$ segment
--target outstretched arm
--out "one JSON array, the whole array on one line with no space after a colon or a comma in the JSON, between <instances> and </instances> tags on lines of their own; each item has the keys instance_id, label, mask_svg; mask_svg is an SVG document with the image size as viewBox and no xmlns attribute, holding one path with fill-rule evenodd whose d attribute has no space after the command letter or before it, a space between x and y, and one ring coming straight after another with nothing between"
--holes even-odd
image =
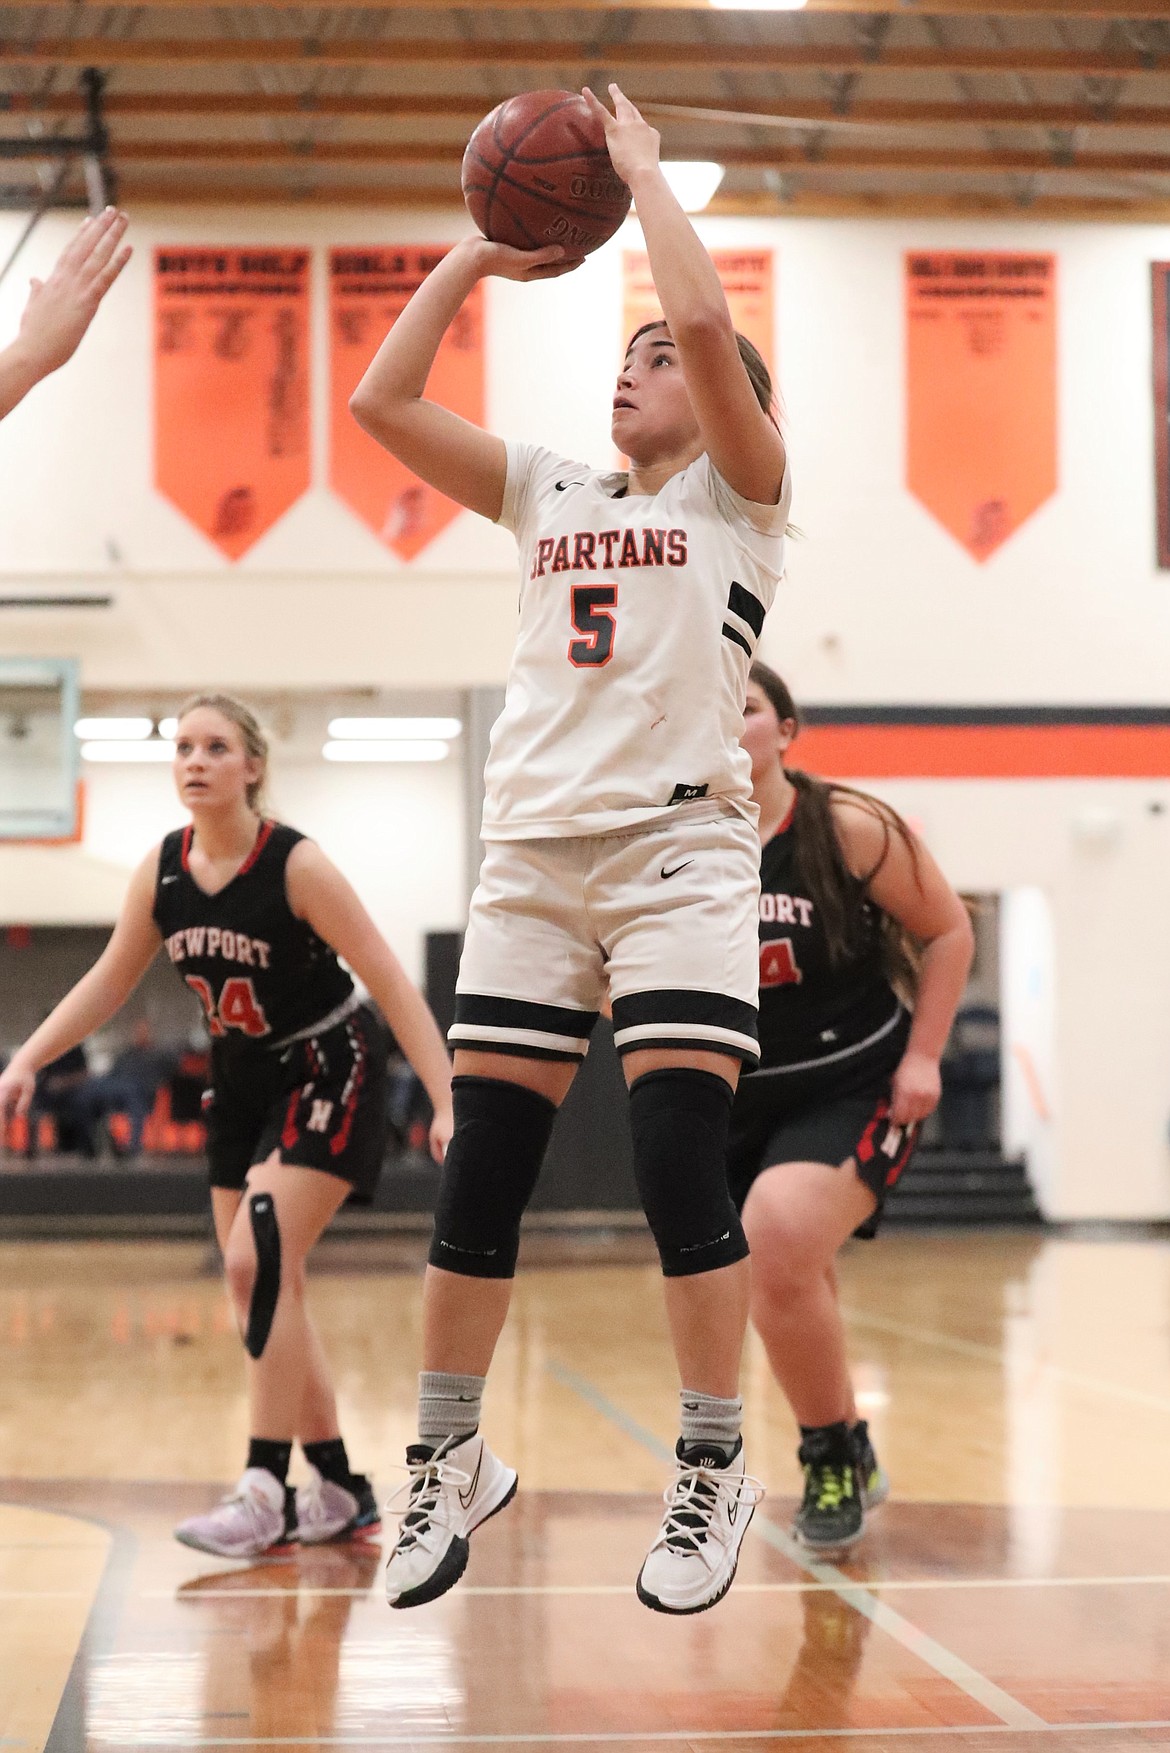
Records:
<instances>
[{"instance_id":1,"label":"outstretched arm","mask_svg":"<svg viewBox=\"0 0 1170 1753\"><path fill-rule=\"evenodd\" d=\"M607 143L615 169L632 190L647 247L656 292L683 366L689 395L711 461L722 478L746 500L771 506L779 502L785 467L784 445L777 428L759 405L738 351L732 320L715 266L667 183L659 163L660 137L614 83L608 87L616 110L612 115L588 88L582 94L605 124Z\"/></svg>"},{"instance_id":2,"label":"outstretched arm","mask_svg":"<svg viewBox=\"0 0 1170 1753\"><path fill-rule=\"evenodd\" d=\"M65 363L74 353L94 316L103 297L130 258L131 248L120 244L128 222L125 215L109 207L101 214L86 220L71 243L65 248L46 282L34 279L16 341L0 353L0 419L7 415L37 382Z\"/></svg>"},{"instance_id":3,"label":"outstretched arm","mask_svg":"<svg viewBox=\"0 0 1170 1753\"><path fill-rule=\"evenodd\" d=\"M128 998L156 954L161 941L152 913L158 858L156 847L135 871L111 938L94 966L73 987L17 1052L0 1077L0 1124L11 1114L27 1112L38 1070L78 1044L108 1021Z\"/></svg>"},{"instance_id":4,"label":"outstretched arm","mask_svg":"<svg viewBox=\"0 0 1170 1753\"><path fill-rule=\"evenodd\" d=\"M450 1060L434 1017L346 878L314 843L302 840L292 851L285 871L289 906L346 960L380 1007L407 1060L424 1085L435 1113L430 1137L433 1156L440 1162L453 1129Z\"/></svg>"},{"instance_id":5,"label":"outstretched arm","mask_svg":"<svg viewBox=\"0 0 1170 1753\"><path fill-rule=\"evenodd\" d=\"M506 476L505 442L424 397L426 382L446 331L479 279L494 275L521 281L555 277L579 265L579 259L568 259L560 245L525 252L475 237L458 243L427 277L399 316L351 398L349 407L360 426L422 479L462 505L495 521L501 514Z\"/></svg>"}]
</instances>

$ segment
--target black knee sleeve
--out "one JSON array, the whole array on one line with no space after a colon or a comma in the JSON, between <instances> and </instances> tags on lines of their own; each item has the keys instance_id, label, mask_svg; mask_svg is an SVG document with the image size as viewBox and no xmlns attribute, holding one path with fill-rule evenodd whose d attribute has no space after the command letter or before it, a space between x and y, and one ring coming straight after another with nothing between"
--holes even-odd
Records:
<instances>
[{"instance_id":1,"label":"black knee sleeve","mask_svg":"<svg viewBox=\"0 0 1170 1753\"><path fill-rule=\"evenodd\" d=\"M245 1348L254 1359L259 1359L263 1354L270 1332L279 1296L281 1281L281 1244L273 1198L268 1192L261 1192L249 1196L249 1212L256 1254L256 1272L244 1338Z\"/></svg>"},{"instance_id":2,"label":"black knee sleeve","mask_svg":"<svg viewBox=\"0 0 1170 1753\"><path fill-rule=\"evenodd\" d=\"M665 1068L641 1075L630 1088L630 1115L636 1179L642 1202L667 1278L694 1275L732 1264L748 1255L746 1236L728 1190L726 1156L732 1097L730 1086L717 1074L687 1068Z\"/></svg>"},{"instance_id":3,"label":"black knee sleeve","mask_svg":"<svg viewBox=\"0 0 1170 1753\"><path fill-rule=\"evenodd\" d=\"M535 1187L557 1110L552 1100L519 1085L486 1077L462 1075L452 1078L454 1130L444 1163L429 1259L431 1264L465 1276L506 1279L515 1274L522 1216Z\"/></svg>"}]
</instances>

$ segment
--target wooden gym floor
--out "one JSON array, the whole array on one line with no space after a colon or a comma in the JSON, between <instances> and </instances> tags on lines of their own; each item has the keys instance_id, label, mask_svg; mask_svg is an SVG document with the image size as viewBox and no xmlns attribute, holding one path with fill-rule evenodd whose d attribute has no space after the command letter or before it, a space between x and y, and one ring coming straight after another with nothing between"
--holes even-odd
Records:
<instances>
[{"instance_id":1,"label":"wooden gym floor","mask_svg":"<svg viewBox=\"0 0 1170 1753\"><path fill-rule=\"evenodd\" d=\"M797 1485L792 1425L753 1343L745 1372L747 1462L768 1484L731 1595L711 1613L675 1621L645 1611L632 1583L656 1524L677 1407L655 1274L639 1239L614 1256L578 1245L565 1266L531 1254L489 1392L485 1432L521 1474L517 1503L475 1537L466 1582L436 1605L400 1614L385 1607L376 1549L330 1547L250 1568L200 1557L170 1539L172 1522L215 1499L239 1470L246 1427L238 1346L203 1248L187 1244L0 1245L0 1753L200 1748L611 1748L718 1753L757 1748L1090 1753L1170 1744L1170 1246L1158 1240L900 1233L848 1252L843 1273L861 1399L895 1488L856 1555L838 1567L806 1562L786 1533ZM351 1455L387 1496L411 1425L418 1336L417 1249L358 1242L324 1252L313 1301L336 1368Z\"/></svg>"}]
</instances>

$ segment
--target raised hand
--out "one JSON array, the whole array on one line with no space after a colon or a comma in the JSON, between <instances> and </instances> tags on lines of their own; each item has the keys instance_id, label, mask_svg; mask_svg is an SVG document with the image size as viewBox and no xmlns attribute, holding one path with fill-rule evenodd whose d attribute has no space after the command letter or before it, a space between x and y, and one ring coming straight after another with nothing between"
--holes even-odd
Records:
<instances>
[{"instance_id":1,"label":"raised hand","mask_svg":"<svg viewBox=\"0 0 1170 1753\"><path fill-rule=\"evenodd\" d=\"M103 298L130 258L131 248L120 243L128 223L126 215L110 207L99 215L86 220L45 281L34 278L20 327L19 343L39 379L63 365L76 350Z\"/></svg>"},{"instance_id":2,"label":"raised hand","mask_svg":"<svg viewBox=\"0 0 1170 1753\"><path fill-rule=\"evenodd\" d=\"M597 117L604 122L610 158L619 176L628 184L632 184L638 173L658 168L661 142L659 132L646 122L636 107L624 94L616 83L611 83L608 88L614 107L613 114L589 88L583 88L582 95Z\"/></svg>"}]
</instances>

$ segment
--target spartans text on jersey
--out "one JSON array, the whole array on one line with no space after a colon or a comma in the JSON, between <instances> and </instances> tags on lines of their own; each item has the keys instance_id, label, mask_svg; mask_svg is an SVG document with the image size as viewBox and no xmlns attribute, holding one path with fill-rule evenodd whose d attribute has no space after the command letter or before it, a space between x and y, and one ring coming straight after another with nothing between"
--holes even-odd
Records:
<instances>
[{"instance_id":1,"label":"spartans text on jersey","mask_svg":"<svg viewBox=\"0 0 1170 1753\"><path fill-rule=\"evenodd\" d=\"M581 532L538 540L529 577L534 580L547 574L571 571L628 569L646 566L685 566L688 558L688 541L686 529L644 528L640 531L631 528Z\"/></svg>"}]
</instances>

